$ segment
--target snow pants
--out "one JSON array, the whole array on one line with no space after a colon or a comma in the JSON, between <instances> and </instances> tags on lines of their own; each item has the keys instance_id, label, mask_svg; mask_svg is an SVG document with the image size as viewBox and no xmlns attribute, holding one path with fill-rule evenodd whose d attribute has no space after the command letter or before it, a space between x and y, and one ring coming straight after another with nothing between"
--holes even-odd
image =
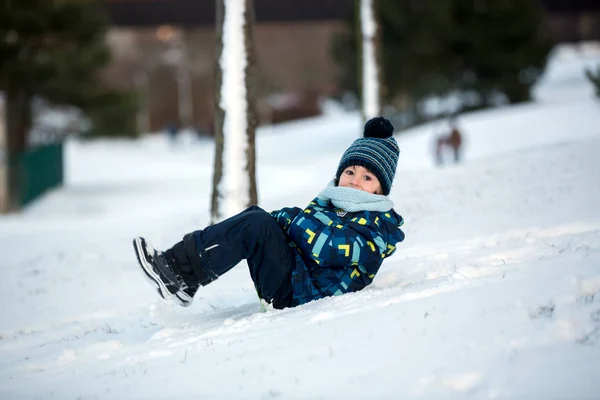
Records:
<instances>
[{"instance_id":1,"label":"snow pants","mask_svg":"<svg viewBox=\"0 0 600 400\"><path fill-rule=\"evenodd\" d=\"M276 220L260 207L252 206L230 218L201 230L195 231L184 236L183 240L167 251L171 258L175 258L184 278L192 276L198 285L205 286L230 270L242 260L246 259L258 295L278 309L288 307L292 300L291 274L295 264L295 252L288 244L288 239Z\"/></svg>"}]
</instances>

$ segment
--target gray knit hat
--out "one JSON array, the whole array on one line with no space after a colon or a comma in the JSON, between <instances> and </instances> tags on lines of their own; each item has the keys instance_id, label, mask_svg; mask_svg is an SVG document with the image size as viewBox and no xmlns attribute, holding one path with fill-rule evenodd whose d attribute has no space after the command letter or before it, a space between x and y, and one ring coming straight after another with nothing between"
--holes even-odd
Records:
<instances>
[{"instance_id":1,"label":"gray knit hat","mask_svg":"<svg viewBox=\"0 0 600 400\"><path fill-rule=\"evenodd\" d=\"M364 127L363 137L355 140L350 147L346 150L341 159L335 177L338 184L341 175L345 168L352 166L363 166L373 173L379 181L384 195L388 195L390 191L396 171L399 154L399 147L393 136L394 128L390 121L383 117L376 117L368 120Z\"/></svg>"}]
</instances>

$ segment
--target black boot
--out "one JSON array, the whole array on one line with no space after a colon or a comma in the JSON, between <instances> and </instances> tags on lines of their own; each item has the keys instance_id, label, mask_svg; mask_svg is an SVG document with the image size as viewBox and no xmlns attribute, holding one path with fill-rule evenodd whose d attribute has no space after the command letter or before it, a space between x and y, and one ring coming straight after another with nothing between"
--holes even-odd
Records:
<instances>
[{"instance_id":1,"label":"black boot","mask_svg":"<svg viewBox=\"0 0 600 400\"><path fill-rule=\"evenodd\" d=\"M188 297L193 298L200 284L193 271L191 260L185 250L184 241L180 241L171 248L164 252L167 262L172 268L178 276L180 276L183 281L184 285L180 285L180 290L184 292Z\"/></svg>"},{"instance_id":2,"label":"black boot","mask_svg":"<svg viewBox=\"0 0 600 400\"><path fill-rule=\"evenodd\" d=\"M139 237L134 239L133 244L139 263L147 278L158 290L159 295L167 300L173 300L180 305L186 307L190 305L198 286L194 279L181 271L175 259L167 257L166 253L154 249L144 238Z\"/></svg>"}]
</instances>

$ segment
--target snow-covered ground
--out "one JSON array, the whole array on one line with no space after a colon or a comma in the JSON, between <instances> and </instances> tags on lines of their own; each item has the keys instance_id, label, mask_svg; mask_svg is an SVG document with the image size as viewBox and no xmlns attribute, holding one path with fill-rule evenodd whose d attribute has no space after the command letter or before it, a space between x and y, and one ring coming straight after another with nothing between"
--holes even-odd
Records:
<instances>
[{"instance_id":1,"label":"snow-covered ground","mask_svg":"<svg viewBox=\"0 0 600 400\"><path fill-rule=\"evenodd\" d=\"M383 266L373 285L362 292L313 302L293 309L262 312L244 264L199 292L192 307L185 309L160 300L139 271L131 246L133 236L146 235L158 248L172 245L188 232L202 227L208 222L214 146L208 140L172 146L164 137L148 137L135 141L68 142L67 151L67 185L36 202L20 215L0 216L0 399L56 398L60 399L187 398L455 398L592 399L600 394L600 125L600 105L573 66L580 55L564 56L565 71L540 83L538 102L464 115L459 121L468 141L463 165L435 169L431 157L431 141L440 124L428 124L397 135L402 153L391 196L405 221L406 240ZM357 114L333 113L320 117L259 130L257 142L260 205L267 209L307 204L333 175L342 152L361 131ZM584 62L600 61L600 55L590 52ZM557 96L562 87L569 95Z\"/></svg>"}]
</instances>

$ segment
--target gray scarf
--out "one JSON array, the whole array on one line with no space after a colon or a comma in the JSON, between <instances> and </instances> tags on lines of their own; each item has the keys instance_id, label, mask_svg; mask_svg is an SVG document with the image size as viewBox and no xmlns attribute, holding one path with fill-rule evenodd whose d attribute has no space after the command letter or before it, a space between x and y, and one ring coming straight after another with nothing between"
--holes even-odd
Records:
<instances>
[{"instance_id":1,"label":"gray scarf","mask_svg":"<svg viewBox=\"0 0 600 400\"><path fill-rule=\"evenodd\" d=\"M387 196L369 193L358 189L343 187L336 187L334 181L331 181L326 188L319 193L318 198L324 201L331 201L334 206L342 209L348 212L371 211L386 212L393 208L393 202Z\"/></svg>"}]
</instances>

